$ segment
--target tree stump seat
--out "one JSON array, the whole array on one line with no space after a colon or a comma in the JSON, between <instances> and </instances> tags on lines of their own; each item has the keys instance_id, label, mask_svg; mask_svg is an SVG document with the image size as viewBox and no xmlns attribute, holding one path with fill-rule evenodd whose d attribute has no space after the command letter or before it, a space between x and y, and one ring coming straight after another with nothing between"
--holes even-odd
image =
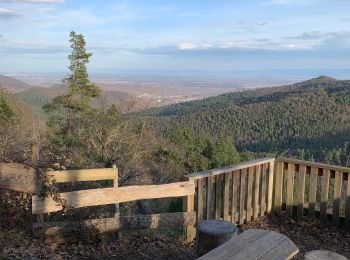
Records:
<instances>
[{"instance_id":1,"label":"tree stump seat","mask_svg":"<svg viewBox=\"0 0 350 260\"><path fill-rule=\"evenodd\" d=\"M221 245L233 237L237 235L237 230L238 230L236 226L230 222L222 220L205 220L200 222L197 226L197 251L200 255L205 254L208 252Z\"/></svg>"},{"instance_id":2,"label":"tree stump seat","mask_svg":"<svg viewBox=\"0 0 350 260\"><path fill-rule=\"evenodd\" d=\"M347 260L347 258L342 255L326 250L322 250L315 250L310 252L305 255L305 260Z\"/></svg>"}]
</instances>

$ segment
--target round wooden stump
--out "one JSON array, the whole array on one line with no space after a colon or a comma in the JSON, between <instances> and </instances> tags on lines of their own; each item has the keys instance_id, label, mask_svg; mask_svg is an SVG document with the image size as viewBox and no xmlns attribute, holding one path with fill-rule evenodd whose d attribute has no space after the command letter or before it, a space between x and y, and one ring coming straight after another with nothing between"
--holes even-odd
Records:
<instances>
[{"instance_id":1,"label":"round wooden stump","mask_svg":"<svg viewBox=\"0 0 350 260\"><path fill-rule=\"evenodd\" d=\"M342 255L338 254L337 253L325 250L316 250L310 252L305 255L305 260L347 260L347 258Z\"/></svg>"},{"instance_id":2,"label":"round wooden stump","mask_svg":"<svg viewBox=\"0 0 350 260\"><path fill-rule=\"evenodd\" d=\"M237 235L237 230L238 230L236 226L230 222L222 220L204 220L197 225L197 252L201 255L205 254L210 251L229 240L232 237Z\"/></svg>"}]
</instances>

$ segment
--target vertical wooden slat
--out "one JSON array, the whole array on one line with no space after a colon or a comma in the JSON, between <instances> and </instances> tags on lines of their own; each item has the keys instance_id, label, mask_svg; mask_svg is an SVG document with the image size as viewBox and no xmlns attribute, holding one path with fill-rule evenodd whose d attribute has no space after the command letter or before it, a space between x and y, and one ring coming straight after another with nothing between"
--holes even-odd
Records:
<instances>
[{"instance_id":1,"label":"vertical wooden slat","mask_svg":"<svg viewBox=\"0 0 350 260\"><path fill-rule=\"evenodd\" d=\"M203 179L198 179L197 188L197 223L201 222L203 219Z\"/></svg>"},{"instance_id":2,"label":"vertical wooden slat","mask_svg":"<svg viewBox=\"0 0 350 260\"><path fill-rule=\"evenodd\" d=\"M186 212L190 212L194 211L194 195L190 195L183 198L183 211ZM186 242L192 242L195 237L196 233L195 229L193 225L189 225L184 227L185 238Z\"/></svg>"},{"instance_id":3,"label":"vertical wooden slat","mask_svg":"<svg viewBox=\"0 0 350 260\"><path fill-rule=\"evenodd\" d=\"M300 165L299 168L299 172L298 177L300 186L299 189L299 195L297 209L297 215L298 217L302 217L304 214L305 193L305 188L306 170L306 166L304 165Z\"/></svg>"},{"instance_id":4,"label":"vertical wooden slat","mask_svg":"<svg viewBox=\"0 0 350 260\"><path fill-rule=\"evenodd\" d=\"M283 182L284 164L283 162L276 162L276 172L275 195L274 208L277 212L281 211L282 204L282 200Z\"/></svg>"},{"instance_id":5,"label":"vertical wooden slat","mask_svg":"<svg viewBox=\"0 0 350 260\"><path fill-rule=\"evenodd\" d=\"M252 215L253 214L252 209L252 189L254 174L253 167L249 167L248 169L248 173L247 190L246 207L246 221L249 222L251 221Z\"/></svg>"},{"instance_id":6,"label":"vertical wooden slat","mask_svg":"<svg viewBox=\"0 0 350 260\"><path fill-rule=\"evenodd\" d=\"M347 179L348 177L347 184L347 194L346 201L345 218L345 225L348 227L350 227L350 172L348 172Z\"/></svg>"},{"instance_id":7,"label":"vertical wooden slat","mask_svg":"<svg viewBox=\"0 0 350 260\"><path fill-rule=\"evenodd\" d=\"M240 189L239 206L239 224L243 224L244 223L245 215L245 190L246 174L247 170L246 168L241 170L240 179Z\"/></svg>"},{"instance_id":8,"label":"vertical wooden slat","mask_svg":"<svg viewBox=\"0 0 350 260\"><path fill-rule=\"evenodd\" d=\"M274 166L274 162L270 162L269 164L268 175L268 190L267 207L267 213L270 213L272 209L273 199L273 188Z\"/></svg>"},{"instance_id":9,"label":"vertical wooden slat","mask_svg":"<svg viewBox=\"0 0 350 260\"><path fill-rule=\"evenodd\" d=\"M309 193L309 199L308 204L309 202L309 209L308 207L309 214L308 214L311 218L315 217L316 196L317 194L317 182L318 172L318 168L312 167L311 168L310 182Z\"/></svg>"},{"instance_id":10,"label":"vertical wooden slat","mask_svg":"<svg viewBox=\"0 0 350 260\"><path fill-rule=\"evenodd\" d=\"M340 207L341 198L342 182L343 176L343 172L337 171L335 171L334 193L333 206L333 210L332 221L334 225L339 225Z\"/></svg>"},{"instance_id":11,"label":"vertical wooden slat","mask_svg":"<svg viewBox=\"0 0 350 260\"><path fill-rule=\"evenodd\" d=\"M224 191L223 200L224 198L223 205L223 219L227 221L229 221L229 187L229 179L231 174L229 173L225 173L224 176Z\"/></svg>"},{"instance_id":12,"label":"vertical wooden slat","mask_svg":"<svg viewBox=\"0 0 350 260\"><path fill-rule=\"evenodd\" d=\"M266 205L266 193L267 179L266 164L263 164L262 167L262 175L261 192L260 209L260 215L263 216L265 215Z\"/></svg>"},{"instance_id":13,"label":"vertical wooden slat","mask_svg":"<svg viewBox=\"0 0 350 260\"><path fill-rule=\"evenodd\" d=\"M208 220L212 219L212 186L213 186L212 181L213 176L208 176L207 179L206 200L206 219Z\"/></svg>"},{"instance_id":14,"label":"vertical wooden slat","mask_svg":"<svg viewBox=\"0 0 350 260\"><path fill-rule=\"evenodd\" d=\"M286 207L287 215L292 216L293 206L293 199L294 193L293 195L294 184L295 166L295 164L289 163L288 162L287 180L287 190Z\"/></svg>"},{"instance_id":15,"label":"vertical wooden slat","mask_svg":"<svg viewBox=\"0 0 350 260\"><path fill-rule=\"evenodd\" d=\"M328 205L329 189L330 171L331 170L323 169L323 172L321 182L321 194L320 213L320 218L322 221L326 221L327 219L327 211Z\"/></svg>"},{"instance_id":16,"label":"vertical wooden slat","mask_svg":"<svg viewBox=\"0 0 350 260\"><path fill-rule=\"evenodd\" d=\"M113 186L114 188L118 188L118 177L119 179L118 171L118 167L117 169L116 165L114 165L112 166L115 171L116 172L115 177L113 181ZM119 203L116 203L115 206L115 216L118 216L120 213Z\"/></svg>"},{"instance_id":17,"label":"vertical wooden slat","mask_svg":"<svg viewBox=\"0 0 350 260\"><path fill-rule=\"evenodd\" d=\"M221 218L222 204L222 176L221 174L216 176L216 190L215 201L216 199L215 208L215 219L219 220Z\"/></svg>"},{"instance_id":18,"label":"vertical wooden slat","mask_svg":"<svg viewBox=\"0 0 350 260\"><path fill-rule=\"evenodd\" d=\"M260 209L259 205L260 201L259 202L260 186L260 179L261 165L257 165L255 168L255 172L254 189L254 207L253 218L256 219L259 215Z\"/></svg>"},{"instance_id":19,"label":"vertical wooden slat","mask_svg":"<svg viewBox=\"0 0 350 260\"><path fill-rule=\"evenodd\" d=\"M238 181L239 173L238 171L234 171L233 173L232 171L232 199L231 204L232 202L231 209L231 221L232 223L236 223L238 219L237 218L237 208L238 190Z\"/></svg>"}]
</instances>

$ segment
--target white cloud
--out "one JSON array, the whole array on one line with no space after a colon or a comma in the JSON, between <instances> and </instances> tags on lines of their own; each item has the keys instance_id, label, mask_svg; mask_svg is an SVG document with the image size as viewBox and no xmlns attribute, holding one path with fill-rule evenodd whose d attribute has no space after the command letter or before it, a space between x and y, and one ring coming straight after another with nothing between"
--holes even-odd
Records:
<instances>
[{"instance_id":1,"label":"white cloud","mask_svg":"<svg viewBox=\"0 0 350 260\"><path fill-rule=\"evenodd\" d=\"M2 18L4 19L11 18L19 16L20 15L15 12L15 11L8 9L4 8L0 8L0 19Z\"/></svg>"}]
</instances>

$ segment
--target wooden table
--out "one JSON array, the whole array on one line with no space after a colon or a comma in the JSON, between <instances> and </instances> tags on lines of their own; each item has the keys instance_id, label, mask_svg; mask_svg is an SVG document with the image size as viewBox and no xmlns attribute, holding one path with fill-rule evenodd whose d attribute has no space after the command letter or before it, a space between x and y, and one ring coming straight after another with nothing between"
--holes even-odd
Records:
<instances>
[{"instance_id":1,"label":"wooden table","mask_svg":"<svg viewBox=\"0 0 350 260\"><path fill-rule=\"evenodd\" d=\"M235 237L213 250L199 258L201 260L222 260L226 259L243 260L258 259L273 260L292 259L299 251L295 244L287 237L279 233L270 230L250 229Z\"/></svg>"}]
</instances>

